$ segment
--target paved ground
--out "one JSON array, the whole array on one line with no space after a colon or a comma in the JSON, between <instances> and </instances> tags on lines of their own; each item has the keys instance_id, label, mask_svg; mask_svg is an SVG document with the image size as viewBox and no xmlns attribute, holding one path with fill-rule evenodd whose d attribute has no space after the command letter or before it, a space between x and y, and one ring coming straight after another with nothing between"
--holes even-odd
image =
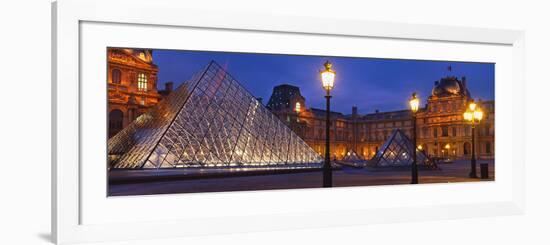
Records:
<instances>
[{"instance_id":1,"label":"paved ground","mask_svg":"<svg viewBox=\"0 0 550 245\"><path fill-rule=\"evenodd\" d=\"M179 193L213 192L228 191L251 190L287 189L304 188L311 188L320 187L322 183L322 176L321 172L316 171L312 172L288 173L231 177L175 180L173 179L137 182L131 183L118 183L109 185L109 195L116 196ZM409 169L387 170L361 169L344 168L333 173L333 184L335 187L410 184L410 173ZM482 181L478 179L467 178L470 166L470 161L459 161L449 164L439 164L440 170L421 170L419 173L419 183L442 183L463 182ZM494 180L494 162L482 160L477 162L485 162L489 163L489 172L490 180ZM478 166L478 177L479 175L479 164Z\"/></svg>"}]
</instances>

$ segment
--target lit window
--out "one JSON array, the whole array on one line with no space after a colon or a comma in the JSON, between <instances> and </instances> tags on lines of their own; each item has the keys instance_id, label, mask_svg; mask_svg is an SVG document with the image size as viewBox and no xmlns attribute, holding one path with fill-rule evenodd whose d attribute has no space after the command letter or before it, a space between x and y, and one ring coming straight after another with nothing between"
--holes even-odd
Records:
<instances>
[{"instance_id":1,"label":"lit window","mask_svg":"<svg viewBox=\"0 0 550 245\"><path fill-rule=\"evenodd\" d=\"M295 109L295 110L298 114L301 110L301 104L298 102L296 102Z\"/></svg>"},{"instance_id":2,"label":"lit window","mask_svg":"<svg viewBox=\"0 0 550 245\"><path fill-rule=\"evenodd\" d=\"M116 84L120 84L121 82L121 71L118 69L113 69L112 72L112 76L111 80L112 78L112 83Z\"/></svg>"},{"instance_id":3,"label":"lit window","mask_svg":"<svg viewBox=\"0 0 550 245\"><path fill-rule=\"evenodd\" d=\"M141 91L147 91L147 78L145 74L144 73L140 73L138 76L138 90Z\"/></svg>"}]
</instances>

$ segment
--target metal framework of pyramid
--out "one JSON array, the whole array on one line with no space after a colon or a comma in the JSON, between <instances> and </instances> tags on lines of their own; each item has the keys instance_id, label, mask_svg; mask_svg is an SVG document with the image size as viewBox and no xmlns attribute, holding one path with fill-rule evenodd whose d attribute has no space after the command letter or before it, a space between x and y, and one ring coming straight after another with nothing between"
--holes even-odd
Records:
<instances>
[{"instance_id":1,"label":"metal framework of pyramid","mask_svg":"<svg viewBox=\"0 0 550 245\"><path fill-rule=\"evenodd\" d=\"M359 162L364 161L355 151L351 150L343 157L342 161L355 162Z\"/></svg>"},{"instance_id":2,"label":"metal framework of pyramid","mask_svg":"<svg viewBox=\"0 0 550 245\"><path fill-rule=\"evenodd\" d=\"M424 165L430 167L436 167L433 164L425 154L414 147L412 142L401 130L397 129L391 133L389 137L386 141L381 148L369 162L368 166L375 167L410 166L413 162L413 149L416 149L417 159L417 165Z\"/></svg>"},{"instance_id":3,"label":"metal framework of pyramid","mask_svg":"<svg viewBox=\"0 0 550 245\"><path fill-rule=\"evenodd\" d=\"M108 140L109 163L111 168L143 168L147 169L162 168L193 167L283 166L321 167L322 158L289 128L216 63L212 61L208 65L179 87L156 106L140 116L127 127Z\"/></svg>"}]
</instances>

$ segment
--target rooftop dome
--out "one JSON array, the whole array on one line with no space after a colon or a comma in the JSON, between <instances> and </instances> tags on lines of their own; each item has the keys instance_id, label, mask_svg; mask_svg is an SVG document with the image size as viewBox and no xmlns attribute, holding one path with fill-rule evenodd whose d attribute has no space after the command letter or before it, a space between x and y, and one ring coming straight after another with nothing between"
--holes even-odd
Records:
<instances>
[{"instance_id":1,"label":"rooftop dome","mask_svg":"<svg viewBox=\"0 0 550 245\"><path fill-rule=\"evenodd\" d=\"M432 90L432 95L435 96L440 97L444 97L458 95L465 95L469 96L468 92L465 88L464 84L455 77L446 77L439 80L441 81L436 81L434 86Z\"/></svg>"}]
</instances>

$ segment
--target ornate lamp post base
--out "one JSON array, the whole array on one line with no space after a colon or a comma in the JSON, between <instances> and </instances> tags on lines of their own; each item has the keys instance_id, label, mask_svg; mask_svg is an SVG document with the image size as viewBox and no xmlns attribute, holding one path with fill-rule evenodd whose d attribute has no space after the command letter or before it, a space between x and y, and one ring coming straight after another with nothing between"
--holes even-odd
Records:
<instances>
[{"instance_id":1,"label":"ornate lamp post base","mask_svg":"<svg viewBox=\"0 0 550 245\"><path fill-rule=\"evenodd\" d=\"M330 167L323 167L323 187L332 187L332 169L330 166L330 163L325 163L325 166L329 166Z\"/></svg>"}]
</instances>

